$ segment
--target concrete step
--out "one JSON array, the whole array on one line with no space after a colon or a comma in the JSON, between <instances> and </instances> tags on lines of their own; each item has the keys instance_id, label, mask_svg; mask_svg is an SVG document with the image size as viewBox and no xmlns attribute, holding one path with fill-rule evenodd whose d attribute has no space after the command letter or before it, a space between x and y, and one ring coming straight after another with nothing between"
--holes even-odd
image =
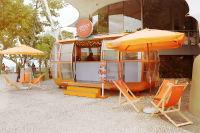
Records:
<instances>
[{"instance_id":1,"label":"concrete step","mask_svg":"<svg viewBox=\"0 0 200 133\"><path fill-rule=\"evenodd\" d=\"M85 97L96 98L102 94L100 93L87 92L79 91L70 90L67 90L63 91L63 94L68 95L80 96Z\"/></svg>"},{"instance_id":2,"label":"concrete step","mask_svg":"<svg viewBox=\"0 0 200 133\"><path fill-rule=\"evenodd\" d=\"M86 87L72 86L67 86L67 90L76 91L86 92L97 93L101 93L101 89L99 88L94 88Z\"/></svg>"}]
</instances>

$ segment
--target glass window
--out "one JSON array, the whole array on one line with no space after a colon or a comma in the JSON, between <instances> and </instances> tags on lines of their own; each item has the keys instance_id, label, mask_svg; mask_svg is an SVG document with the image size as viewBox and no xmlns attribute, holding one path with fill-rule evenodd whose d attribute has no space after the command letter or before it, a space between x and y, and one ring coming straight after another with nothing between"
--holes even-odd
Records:
<instances>
[{"instance_id":1,"label":"glass window","mask_svg":"<svg viewBox=\"0 0 200 133\"><path fill-rule=\"evenodd\" d=\"M122 33L123 31L123 24L124 26L123 21L123 14L120 14L116 15L110 15L109 18L109 33Z\"/></svg>"},{"instance_id":2,"label":"glass window","mask_svg":"<svg viewBox=\"0 0 200 133\"><path fill-rule=\"evenodd\" d=\"M123 21L124 21L123 18L123 2L118 2L120 3L114 3L116 4L109 5L109 33L122 33L123 31L123 27L124 29L123 24L124 26Z\"/></svg>"},{"instance_id":3,"label":"glass window","mask_svg":"<svg viewBox=\"0 0 200 133\"><path fill-rule=\"evenodd\" d=\"M70 62L71 61L72 51L73 43L68 43L70 44L62 44L61 46L60 57L60 61L63 62Z\"/></svg>"},{"instance_id":4,"label":"glass window","mask_svg":"<svg viewBox=\"0 0 200 133\"><path fill-rule=\"evenodd\" d=\"M116 62L107 62L106 65L106 73L107 71L106 77L106 81L109 82L120 80L118 78L118 63Z\"/></svg>"},{"instance_id":5,"label":"glass window","mask_svg":"<svg viewBox=\"0 0 200 133\"><path fill-rule=\"evenodd\" d=\"M189 9L186 9L185 6L186 3L185 0L184 1L182 0L174 0L174 20L175 30L185 30L185 20L186 16L185 18L186 13L188 13Z\"/></svg>"},{"instance_id":6,"label":"glass window","mask_svg":"<svg viewBox=\"0 0 200 133\"><path fill-rule=\"evenodd\" d=\"M142 63L140 62L124 62L123 65L123 78L125 82L141 82L142 67Z\"/></svg>"},{"instance_id":7,"label":"glass window","mask_svg":"<svg viewBox=\"0 0 200 133\"><path fill-rule=\"evenodd\" d=\"M93 34L97 34L98 32L98 11L97 11L91 15L94 17L92 17L93 29Z\"/></svg>"},{"instance_id":8,"label":"glass window","mask_svg":"<svg viewBox=\"0 0 200 133\"><path fill-rule=\"evenodd\" d=\"M59 78L58 65L58 63L50 63L51 73L53 78Z\"/></svg>"},{"instance_id":9,"label":"glass window","mask_svg":"<svg viewBox=\"0 0 200 133\"><path fill-rule=\"evenodd\" d=\"M124 14L123 12L124 16L124 31L127 32L132 32L137 31L142 29L141 14L141 5L140 1L134 0L130 1L124 1Z\"/></svg>"},{"instance_id":10,"label":"glass window","mask_svg":"<svg viewBox=\"0 0 200 133\"><path fill-rule=\"evenodd\" d=\"M69 80L74 80L72 78L71 65L70 63L61 63L60 66L60 68L62 79Z\"/></svg>"},{"instance_id":11,"label":"glass window","mask_svg":"<svg viewBox=\"0 0 200 133\"><path fill-rule=\"evenodd\" d=\"M54 61L58 61L58 56L60 44L54 44L54 45L51 52L51 59L49 60Z\"/></svg>"},{"instance_id":12,"label":"glass window","mask_svg":"<svg viewBox=\"0 0 200 133\"><path fill-rule=\"evenodd\" d=\"M81 47L80 49L80 53L78 57L77 55L77 61L100 61L101 46L100 48L100 46L98 47Z\"/></svg>"},{"instance_id":13,"label":"glass window","mask_svg":"<svg viewBox=\"0 0 200 133\"><path fill-rule=\"evenodd\" d=\"M98 10L98 33L108 33L108 6L104 7Z\"/></svg>"},{"instance_id":14,"label":"glass window","mask_svg":"<svg viewBox=\"0 0 200 133\"><path fill-rule=\"evenodd\" d=\"M113 41L111 40L104 40L103 49L103 60L106 61L117 61L118 59L118 50L108 49L106 43L110 41Z\"/></svg>"},{"instance_id":15,"label":"glass window","mask_svg":"<svg viewBox=\"0 0 200 133\"><path fill-rule=\"evenodd\" d=\"M167 30L171 30L172 29L171 22L171 9L170 5L169 0L162 0L157 1L144 1L144 8L143 6L144 12L144 28L157 29Z\"/></svg>"},{"instance_id":16,"label":"glass window","mask_svg":"<svg viewBox=\"0 0 200 133\"><path fill-rule=\"evenodd\" d=\"M144 4L142 5L147 6L153 6L151 5L158 6L169 6L170 4L170 0L143 0L143 2ZM175 0L173 0L173 1L174 1Z\"/></svg>"},{"instance_id":17,"label":"glass window","mask_svg":"<svg viewBox=\"0 0 200 133\"><path fill-rule=\"evenodd\" d=\"M124 53L123 51L122 55L122 59L125 60L141 60L142 58L142 53L141 52L129 53Z\"/></svg>"},{"instance_id":18,"label":"glass window","mask_svg":"<svg viewBox=\"0 0 200 133\"><path fill-rule=\"evenodd\" d=\"M90 40L86 41L77 41L76 44L76 60L79 61L100 61L101 51L102 40Z\"/></svg>"},{"instance_id":19,"label":"glass window","mask_svg":"<svg viewBox=\"0 0 200 133\"><path fill-rule=\"evenodd\" d=\"M109 5L109 15L123 14L123 2L119 2L114 4Z\"/></svg>"}]
</instances>

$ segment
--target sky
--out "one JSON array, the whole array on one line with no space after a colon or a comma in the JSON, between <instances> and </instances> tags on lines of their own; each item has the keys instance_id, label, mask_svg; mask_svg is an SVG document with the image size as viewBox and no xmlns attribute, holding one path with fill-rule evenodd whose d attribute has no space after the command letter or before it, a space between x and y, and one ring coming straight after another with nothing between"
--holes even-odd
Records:
<instances>
[{"instance_id":1,"label":"sky","mask_svg":"<svg viewBox=\"0 0 200 133\"><path fill-rule=\"evenodd\" d=\"M76 28L68 27L67 26L71 24L77 20L79 16L79 14L76 8L75 9L72 5L68 5L68 6L60 10L58 10L58 13L60 13L60 17L54 18L56 17L52 17L53 19L54 20L59 22L60 23L60 27L64 27L62 28L61 29L61 30L65 30L71 32L75 33L73 34L76 35ZM28 0L24 0L25 5L26 4L28 4L32 1ZM52 28L48 27L46 28L45 29L45 30L49 30ZM45 18L40 18L44 21L45 21Z\"/></svg>"},{"instance_id":2,"label":"sky","mask_svg":"<svg viewBox=\"0 0 200 133\"><path fill-rule=\"evenodd\" d=\"M78 11L73 6L69 5L68 6L58 11L60 13L60 17L54 18L53 19L53 20L57 20L60 24L60 27L64 27L60 29L63 30L65 30L71 32L75 33L73 34L76 35L76 28L68 27L66 27L78 19L79 15ZM16 64L10 60L9 60L5 58L4 57L3 62L4 64L9 67L16 67ZM30 2L30 0L24 0L25 5L26 4L29 4ZM40 65L36 62L38 61L34 61L34 62L37 68ZM50 31L51 29L52 28L49 27L45 28L45 30ZM44 20L46 19L42 18L40 19Z\"/></svg>"}]
</instances>

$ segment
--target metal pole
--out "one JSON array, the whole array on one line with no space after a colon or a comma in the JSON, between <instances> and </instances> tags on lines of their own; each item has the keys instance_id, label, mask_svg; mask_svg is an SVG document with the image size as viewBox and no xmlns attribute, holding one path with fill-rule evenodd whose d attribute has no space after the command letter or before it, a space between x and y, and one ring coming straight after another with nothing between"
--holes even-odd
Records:
<instances>
[{"instance_id":1,"label":"metal pole","mask_svg":"<svg viewBox=\"0 0 200 133\"><path fill-rule=\"evenodd\" d=\"M104 95L104 83L102 83L102 98Z\"/></svg>"}]
</instances>

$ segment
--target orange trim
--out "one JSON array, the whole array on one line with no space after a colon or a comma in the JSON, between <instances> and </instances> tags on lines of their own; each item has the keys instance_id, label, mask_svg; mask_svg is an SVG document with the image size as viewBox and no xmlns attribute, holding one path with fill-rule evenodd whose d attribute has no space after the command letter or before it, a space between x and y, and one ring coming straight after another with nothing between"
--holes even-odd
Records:
<instances>
[{"instance_id":1,"label":"orange trim","mask_svg":"<svg viewBox=\"0 0 200 133\"><path fill-rule=\"evenodd\" d=\"M102 80L98 81L101 83L106 83L106 81Z\"/></svg>"},{"instance_id":2,"label":"orange trim","mask_svg":"<svg viewBox=\"0 0 200 133\"><path fill-rule=\"evenodd\" d=\"M143 82L144 70L144 62L142 62L142 67L141 78L141 82Z\"/></svg>"},{"instance_id":3,"label":"orange trim","mask_svg":"<svg viewBox=\"0 0 200 133\"><path fill-rule=\"evenodd\" d=\"M74 45L75 43L73 41L73 45L71 51L71 63L70 61L71 67L71 73L73 81L74 81L74 77L73 74L74 76L73 71L73 67L72 69L73 65L73 51Z\"/></svg>"},{"instance_id":4,"label":"orange trim","mask_svg":"<svg viewBox=\"0 0 200 133\"><path fill-rule=\"evenodd\" d=\"M75 61L78 63L86 63L89 62L87 63L94 62L101 62L99 61Z\"/></svg>"},{"instance_id":5,"label":"orange trim","mask_svg":"<svg viewBox=\"0 0 200 133\"><path fill-rule=\"evenodd\" d=\"M106 74L108 72L100 72L100 74Z\"/></svg>"},{"instance_id":6,"label":"orange trim","mask_svg":"<svg viewBox=\"0 0 200 133\"><path fill-rule=\"evenodd\" d=\"M99 39L105 39L118 38L129 34L117 34L115 35L110 35L98 36L94 36L92 40ZM76 37L75 39L72 39L64 40L57 41L53 44L61 43L72 42L79 41Z\"/></svg>"},{"instance_id":7,"label":"orange trim","mask_svg":"<svg viewBox=\"0 0 200 133\"><path fill-rule=\"evenodd\" d=\"M103 39L101 47L101 62L103 59L103 48L105 39Z\"/></svg>"},{"instance_id":8,"label":"orange trim","mask_svg":"<svg viewBox=\"0 0 200 133\"><path fill-rule=\"evenodd\" d=\"M99 84L87 84L76 82L71 82L70 80L66 81L68 80L53 79L56 84L63 86L74 86L87 87L98 88L102 88L102 85L99 81ZM142 91L148 89L150 86L149 82L125 82L128 87L129 87L131 91ZM105 83L104 85L104 89L118 90L116 86L111 82L109 83ZM66 83L61 83L63 82L68 82Z\"/></svg>"}]
</instances>

